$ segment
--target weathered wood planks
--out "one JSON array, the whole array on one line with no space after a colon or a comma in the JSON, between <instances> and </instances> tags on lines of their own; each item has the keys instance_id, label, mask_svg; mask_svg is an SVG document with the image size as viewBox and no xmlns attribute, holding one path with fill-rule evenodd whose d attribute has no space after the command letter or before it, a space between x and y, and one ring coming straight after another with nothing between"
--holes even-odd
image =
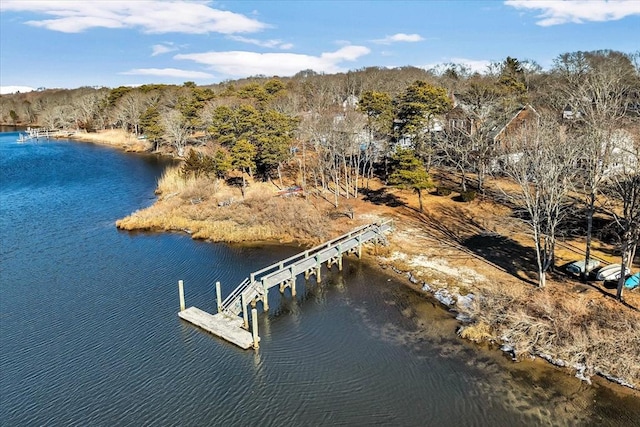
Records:
<instances>
[{"instance_id":1,"label":"weathered wood planks","mask_svg":"<svg viewBox=\"0 0 640 427\"><path fill-rule=\"evenodd\" d=\"M213 315L206 312L195 307L191 307L179 312L179 317L199 327L244 349L248 349L253 347L253 338L251 332L242 328L243 322L242 318L233 318L221 313Z\"/></svg>"}]
</instances>

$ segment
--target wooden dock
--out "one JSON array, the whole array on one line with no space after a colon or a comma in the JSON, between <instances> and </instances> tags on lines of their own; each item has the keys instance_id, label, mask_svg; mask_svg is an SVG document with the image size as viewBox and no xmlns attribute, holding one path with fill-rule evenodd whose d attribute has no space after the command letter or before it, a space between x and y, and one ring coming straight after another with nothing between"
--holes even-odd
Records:
<instances>
[{"instance_id":1,"label":"wooden dock","mask_svg":"<svg viewBox=\"0 0 640 427\"><path fill-rule=\"evenodd\" d=\"M233 318L221 313L213 315L206 312L195 307L191 307L179 312L179 317L205 330L238 346L243 349L250 349L253 345L253 341L252 334L248 331L242 328L243 322L241 318L237 317Z\"/></svg>"},{"instance_id":2,"label":"wooden dock","mask_svg":"<svg viewBox=\"0 0 640 427\"><path fill-rule=\"evenodd\" d=\"M257 329L257 303L261 300L264 312L269 310L268 297L268 290L278 285L281 293L288 287L295 298L296 292L295 282L298 275L304 274L305 278L315 275L317 283L321 282L321 267L324 262L329 269L336 264L341 271L343 254L355 254L360 258L363 244L370 241L386 241L384 233L392 229L391 220L382 223L363 226L325 243L252 273L243 281L223 300L221 297L220 284L216 283L217 304L218 314L212 315L194 307L185 310L183 283L179 281L180 304L181 310L178 316L217 336L235 344L244 349L259 347L259 340ZM248 306L252 306L251 334L249 331Z\"/></svg>"},{"instance_id":3,"label":"wooden dock","mask_svg":"<svg viewBox=\"0 0 640 427\"><path fill-rule=\"evenodd\" d=\"M24 133L20 133L17 142L25 142L31 140L45 139L54 138L60 136L59 130L55 129L53 130L37 128L32 128L28 127Z\"/></svg>"}]
</instances>

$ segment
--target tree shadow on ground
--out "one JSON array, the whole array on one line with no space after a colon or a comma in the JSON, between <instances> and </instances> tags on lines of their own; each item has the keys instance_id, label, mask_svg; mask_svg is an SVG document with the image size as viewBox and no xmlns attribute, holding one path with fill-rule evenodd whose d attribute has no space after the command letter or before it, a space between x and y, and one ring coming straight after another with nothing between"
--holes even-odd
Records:
<instances>
[{"instance_id":1,"label":"tree shadow on ground","mask_svg":"<svg viewBox=\"0 0 640 427\"><path fill-rule=\"evenodd\" d=\"M515 241L507 237L498 234L490 233L482 233L470 237L464 240L461 244L471 251L515 277L523 281L533 285L537 285L537 278L528 272L537 265L535 251L531 248L526 247Z\"/></svg>"},{"instance_id":2,"label":"tree shadow on ground","mask_svg":"<svg viewBox=\"0 0 640 427\"><path fill-rule=\"evenodd\" d=\"M416 219L428 226L432 233L434 238L438 239L442 244L446 244L483 260L494 267L498 268L527 283L537 285L537 277L531 272L536 270L536 258L534 249L523 246L516 241L498 234L485 231L486 227L475 218L472 214L461 207L454 206L441 209L438 216L428 212L415 214Z\"/></svg>"},{"instance_id":3,"label":"tree shadow on ground","mask_svg":"<svg viewBox=\"0 0 640 427\"><path fill-rule=\"evenodd\" d=\"M391 207L395 207L406 206L405 202L393 194L387 192L385 188L383 188L376 190L370 190L362 189L361 191L364 196L363 200L370 202L377 205L383 205Z\"/></svg>"},{"instance_id":4,"label":"tree shadow on ground","mask_svg":"<svg viewBox=\"0 0 640 427\"><path fill-rule=\"evenodd\" d=\"M586 282L581 282L574 284L573 291L581 293L587 290L592 290L598 292L604 297L614 300L626 307L640 313L640 309L626 301L624 297L624 292L631 292L627 288L623 292L622 300L617 300L616 294L617 288L617 282L613 281L609 282L588 281Z\"/></svg>"},{"instance_id":5,"label":"tree shadow on ground","mask_svg":"<svg viewBox=\"0 0 640 427\"><path fill-rule=\"evenodd\" d=\"M568 236L582 236L586 235L587 229L587 208L577 205L577 201L570 211L570 214L565 216L559 226L559 231ZM602 213L596 213L593 218L592 227L593 225L593 235L601 240L606 241L615 237L615 233L611 233L616 229L615 219L610 216Z\"/></svg>"},{"instance_id":6,"label":"tree shadow on ground","mask_svg":"<svg viewBox=\"0 0 640 427\"><path fill-rule=\"evenodd\" d=\"M242 187L243 185L248 186L248 182L247 184L246 181L243 181L242 177L237 177L233 176L235 177L228 177L225 181L227 185L235 187Z\"/></svg>"},{"instance_id":7,"label":"tree shadow on ground","mask_svg":"<svg viewBox=\"0 0 640 427\"><path fill-rule=\"evenodd\" d=\"M444 206L439 209L438 215L428 211L422 213L416 212L417 218L434 232L435 236L446 241L460 245L465 238L471 234L476 234L481 232L483 228L470 213L457 206L444 207Z\"/></svg>"}]
</instances>

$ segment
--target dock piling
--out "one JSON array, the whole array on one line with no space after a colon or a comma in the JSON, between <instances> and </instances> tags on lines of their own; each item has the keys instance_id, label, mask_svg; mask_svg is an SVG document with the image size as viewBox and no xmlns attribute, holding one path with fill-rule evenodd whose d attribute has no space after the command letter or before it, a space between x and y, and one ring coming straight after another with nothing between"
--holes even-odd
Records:
<instances>
[{"instance_id":1,"label":"dock piling","mask_svg":"<svg viewBox=\"0 0 640 427\"><path fill-rule=\"evenodd\" d=\"M255 309L252 309L252 329L253 345L254 349L258 349L259 347L258 325L257 309L253 308Z\"/></svg>"},{"instance_id":2,"label":"dock piling","mask_svg":"<svg viewBox=\"0 0 640 427\"><path fill-rule=\"evenodd\" d=\"M219 314L222 310L222 306L221 289L221 285L219 281L217 281L215 285L216 287L216 297L217 307L217 311Z\"/></svg>"},{"instance_id":3,"label":"dock piling","mask_svg":"<svg viewBox=\"0 0 640 427\"><path fill-rule=\"evenodd\" d=\"M248 330L249 327L247 310L248 308L248 304L247 303L245 294L243 293L241 296L242 309L243 321L243 328Z\"/></svg>"},{"instance_id":4,"label":"dock piling","mask_svg":"<svg viewBox=\"0 0 640 427\"><path fill-rule=\"evenodd\" d=\"M269 310L268 297L268 291L269 289L267 285L263 282L263 285L264 293L262 296L263 305L263 309L265 312Z\"/></svg>"},{"instance_id":5,"label":"dock piling","mask_svg":"<svg viewBox=\"0 0 640 427\"><path fill-rule=\"evenodd\" d=\"M184 289L183 280L179 280L178 283L179 291L180 307L180 311L184 311L185 309L185 304Z\"/></svg>"}]
</instances>

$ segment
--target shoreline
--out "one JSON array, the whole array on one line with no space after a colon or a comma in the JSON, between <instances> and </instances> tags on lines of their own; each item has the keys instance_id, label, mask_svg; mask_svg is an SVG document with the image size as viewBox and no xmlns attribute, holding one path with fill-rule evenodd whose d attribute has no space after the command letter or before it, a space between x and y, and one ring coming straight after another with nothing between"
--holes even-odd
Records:
<instances>
[{"instance_id":1,"label":"shoreline","mask_svg":"<svg viewBox=\"0 0 640 427\"><path fill-rule=\"evenodd\" d=\"M140 153L151 153L151 147L148 141L143 139L139 139L132 135L118 129L99 132L93 132L91 133L80 131L75 132L63 138L77 141L93 143L113 147L127 152Z\"/></svg>"},{"instance_id":2,"label":"shoreline","mask_svg":"<svg viewBox=\"0 0 640 427\"><path fill-rule=\"evenodd\" d=\"M519 353L513 348L506 347L500 339L486 331L468 331L475 325L482 326L481 322L474 323L474 313L470 305L476 300L484 298L482 291L486 285L479 286L481 280L498 280L494 278L478 278L471 267L467 270L457 268L443 259L439 260L436 254L427 254L420 245L417 249L405 244L409 235L411 240L415 236L413 227L404 225L397 231L399 236L391 235L389 248L376 248L376 252L383 252L363 256L362 260L389 274L389 270L398 276L399 282L422 295L436 299L444 308L457 311L459 325L457 335L475 343L483 342L502 347L505 352L517 357L530 357L526 354ZM187 232L195 239L237 244L284 244L301 246L313 243L304 239L302 235L293 236L277 235L259 229L248 234L246 229L240 229L243 239L225 239L222 234L214 236L199 229L195 232L191 227L179 221L172 226L143 226L131 224L129 228L117 226L122 229L160 232L169 231ZM616 377L606 374L606 370L586 364L582 366L566 361L560 357L532 349L529 353L532 358L544 360L553 366L574 371L577 377L588 382L591 376L602 377L610 384L638 392L638 385ZM123 138L120 131L115 134L102 133L73 135L70 139L110 146L124 151L137 153L150 152L150 146L131 136ZM178 209L189 203L194 207L193 200L187 202L175 196L169 197L161 194L151 207L133 213L126 218L118 220L120 224L126 219L135 215L149 214L149 219L155 215L150 209L164 201L171 202L173 207ZM388 210L382 213L356 212L356 219L370 221L379 218L381 214L389 214ZM345 228L352 228L358 225L358 221L348 221L343 219L340 223L341 228L328 231L329 235L338 233ZM196 223L203 226L208 225L210 230L218 228L222 224L203 219ZM476 280L461 284L459 278L472 274ZM399 212L392 210L393 219L404 218ZM238 225L222 232L229 234L233 230L237 231ZM175 216L167 216L167 222L175 221ZM474 264L465 258L465 264ZM517 282L515 286L527 286ZM155 153L171 157L166 153ZM236 207L230 206L232 213ZM499 281L506 280L501 276ZM265 189L259 188L258 193Z\"/></svg>"}]
</instances>

